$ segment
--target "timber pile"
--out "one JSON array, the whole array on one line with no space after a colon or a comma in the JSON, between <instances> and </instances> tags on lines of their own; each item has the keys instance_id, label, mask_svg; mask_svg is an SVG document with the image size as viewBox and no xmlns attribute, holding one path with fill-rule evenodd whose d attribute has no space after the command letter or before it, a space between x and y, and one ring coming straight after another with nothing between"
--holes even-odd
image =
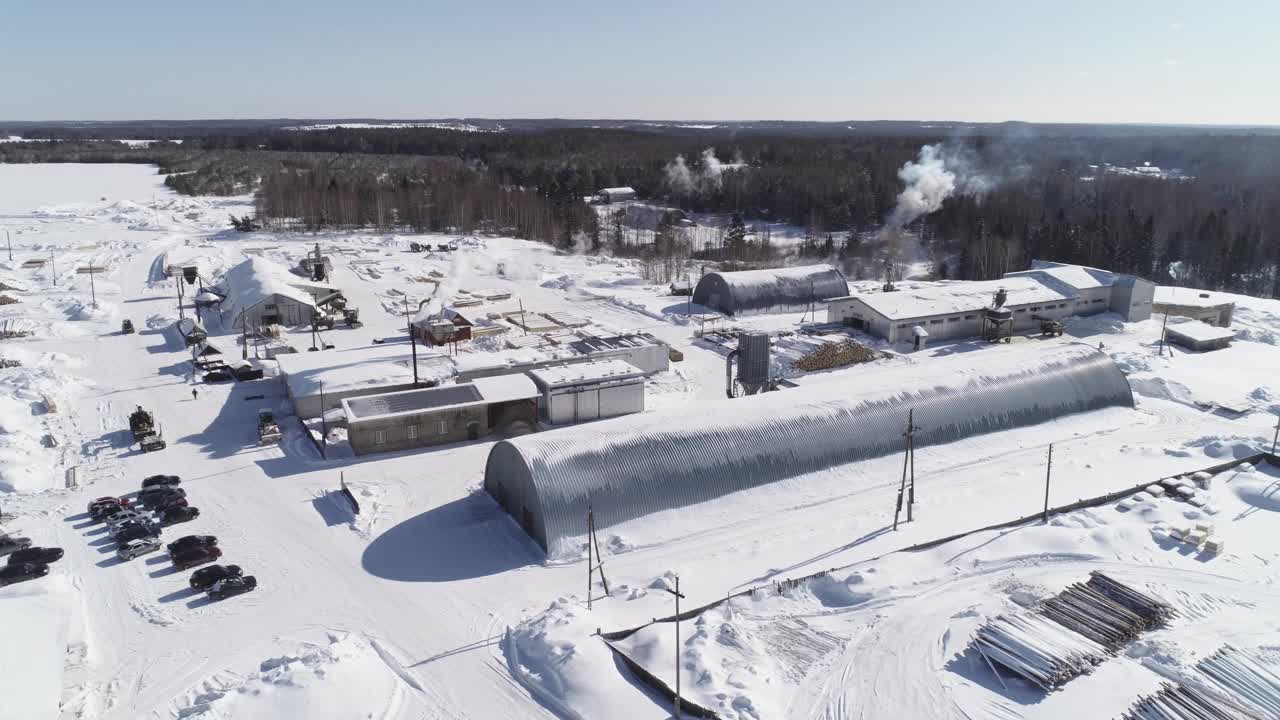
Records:
<instances>
[{"instance_id":1,"label":"timber pile","mask_svg":"<svg viewBox=\"0 0 1280 720\"><path fill-rule=\"evenodd\" d=\"M1121 716L1121 720L1265 720L1265 716L1259 715L1224 701L1198 689L1186 686L1164 683L1162 689L1153 695L1142 697Z\"/></svg>"},{"instance_id":2,"label":"timber pile","mask_svg":"<svg viewBox=\"0 0 1280 720\"><path fill-rule=\"evenodd\" d=\"M1197 667L1215 683L1236 698L1265 712L1264 718L1280 718L1280 677L1248 655L1230 646L1225 646L1216 653L1202 660Z\"/></svg>"},{"instance_id":3,"label":"timber pile","mask_svg":"<svg viewBox=\"0 0 1280 720\"><path fill-rule=\"evenodd\" d=\"M1150 628L1160 625L1173 616L1174 612L1170 606L1134 590L1098 572L1093 572L1087 584L1075 583L1054 597L1044 601L1039 612L1055 622L1115 652Z\"/></svg>"},{"instance_id":4,"label":"timber pile","mask_svg":"<svg viewBox=\"0 0 1280 720\"><path fill-rule=\"evenodd\" d=\"M1107 648L1037 614L999 616L978 630L974 646L987 662L998 664L1047 691L1056 688L1077 676L1088 672L1107 657Z\"/></svg>"},{"instance_id":5,"label":"timber pile","mask_svg":"<svg viewBox=\"0 0 1280 720\"><path fill-rule=\"evenodd\" d=\"M5 295L0 295L0 306L6 305L17 304L21 302L18 299Z\"/></svg>"},{"instance_id":6,"label":"timber pile","mask_svg":"<svg viewBox=\"0 0 1280 720\"><path fill-rule=\"evenodd\" d=\"M14 368L23 366L20 361L10 359L0 358L0 369Z\"/></svg>"},{"instance_id":7,"label":"timber pile","mask_svg":"<svg viewBox=\"0 0 1280 720\"><path fill-rule=\"evenodd\" d=\"M877 352L852 340L846 340L839 343L826 343L798 359L792 364L793 368L804 371L810 371L830 369L856 363L868 362L879 357Z\"/></svg>"},{"instance_id":8,"label":"timber pile","mask_svg":"<svg viewBox=\"0 0 1280 720\"><path fill-rule=\"evenodd\" d=\"M32 331L18 331L0 330L0 340L14 339L18 338L27 337L32 335Z\"/></svg>"}]
</instances>

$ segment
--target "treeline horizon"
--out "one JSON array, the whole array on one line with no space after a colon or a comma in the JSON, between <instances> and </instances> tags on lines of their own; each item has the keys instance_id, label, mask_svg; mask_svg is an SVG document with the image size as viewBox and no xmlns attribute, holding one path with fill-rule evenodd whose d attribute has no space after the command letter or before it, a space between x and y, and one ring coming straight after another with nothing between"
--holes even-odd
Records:
<instances>
[{"instance_id":1,"label":"treeline horizon","mask_svg":"<svg viewBox=\"0 0 1280 720\"><path fill-rule=\"evenodd\" d=\"M827 258L861 274L876 266L883 248L865 238L885 225L904 186L897 173L928 142L942 143L963 160L957 194L907 229L923 239L939 277L984 280L1026 267L1033 258L1091 265L1171 283L1280 298L1280 138L1273 135L1170 135L1099 137L802 137L700 133L686 135L601 129L566 129L517 133L464 132L428 128L232 131L144 148L85 141L0 144L0 162L151 162L160 166L170 188L185 194L239 194L255 191L259 223L268 228L405 230L503 233L580 250L671 260L697 257L733 261L774 262L780 256L739 238L710 250L680 240L681 228L664 224L647 243L619 245L617 227L582 201L601 187L630 185L642 199L690 213L733 215L805 228L804 256ZM1186 180L1105 172L1101 166L1132 168L1144 163L1181 170ZM980 189L965 186L972 178L981 178Z\"/></svg>"}]
</instances>

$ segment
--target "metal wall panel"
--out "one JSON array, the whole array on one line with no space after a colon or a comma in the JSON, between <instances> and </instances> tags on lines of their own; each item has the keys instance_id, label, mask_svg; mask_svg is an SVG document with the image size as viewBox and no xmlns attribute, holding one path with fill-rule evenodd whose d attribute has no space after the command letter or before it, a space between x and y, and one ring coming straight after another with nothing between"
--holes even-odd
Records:
<instances>
[{"instance_id":1,"label":"metal wall panel","mask_svg":"<svg viewBox=\"0 0 1280 720\"><path fill-rule=\"evenodd\" d=\"M878 377L875 372L850 372L841 379L704 406L696 413L685 410L634 416L566 430L556 430L500 442L490 451L483 485L516 519L527 517L526 530L553 557L564 554L583 532L589 503L600 528L660 511L686 506L778 480L901 451L908 409L915 410L918 446L936 445L975 435L1045 422L1063 415L1116 406L1132 407L1133 397L1126 378L1107 355L1087 346L1073 344L1045 350L969 353L931 362L927 373L918 368L896 367Z\"/></svg>"}]
</instances>

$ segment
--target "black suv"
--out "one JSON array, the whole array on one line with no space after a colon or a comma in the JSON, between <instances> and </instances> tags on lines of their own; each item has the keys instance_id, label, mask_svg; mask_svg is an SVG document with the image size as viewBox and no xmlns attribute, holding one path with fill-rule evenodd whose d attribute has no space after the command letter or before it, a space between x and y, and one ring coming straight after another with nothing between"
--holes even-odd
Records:
<instances>
[{"instance_id":1,"label":"black suv","mask_svg":"<svg viewBox=\"0 0 1280 720\"><path fill-rule=\"evenodd\" d=\"M220 600L237 595L246 593L255 590L257 585L255 576L246 576L242 577L229 577L214 584L208 591L208 597L212 600Z\"/></svg>"},{"instance_id":2,"label":"black suv","mask_svg":"<svg viewBox=\"0 0 1280 720\"><path fill-rule=\"evenodd\" d=\"M144 489L155 487L168 486L175 486L179 485L181 481L179 477L175 475L166 475L161 474L148 477L142 481L141 486Z\"/></svg>"},{"instance_id":3,"label":"black suv","mask_svg":"<svg viewBox=\"0 0 1280 720\"><path fill-rule=\"evenodd\" d=\"M167 545L167 550L170 555L182 552L195 547L203 547L216 546L218 543L216 536L187 535L182 537Z\"/></svg>"},{"instance_id":4,"label":"black suv","mask_svg":"<svg viewBox=\"0 0 1280 720\"><path fill-rule=\"evenodd\" d=\"M138 500L146 509L153 509L160 506L168 498L186 496L185 490L179 487L157 486L141 491L138 496Z\"/></svg>"},{"instance_id":5,"label":"black suv","mask_svg":"<svg viewBox=\"0 0 1280 720\"><path fill-rule=\"evenodd\" d=\"M7 565L0 569L0 586L9 585L42 577L48 574L49 568L47 564L31 563Z\"/></svg>"},{"instance_id":6,"label":"black suv","mask_svg":"<svg viewBox=\"0 0 1280 720\"><path fill-rule=\"evenodd\" d=\"M196 519L199 515L199 508L191 507L167 507L159 512L159 521L161 526L168 526L179 523L186 522Z\"/></svg>"},{"instance_id":7,"label":"black suv","mask_svg":"<svg viewBox=\"0 0 1280 720\"><path fill-rule=\"evenodd\" d=\"M213 565L196 570L190 577L190 587L197 590L207 590L219 581L232 577L241 577L242 569L236 565Z\"/></svg>"},{"instance_id":8,"label":"black suv","mask_svg":"<svg viewBox=\"0 0 1280 720\"><path fill-rule=\"evenodd\" d=\"M31 547L15 551L8 556L7 564L14 565L26 563L37 564L48 564L61 559L65 553L62 548Z\"/></svg>"},{"instance_id":9,"label":"black suv","mask_svg":"<svg viewBox=\"0 0 1280 720\"><path fill-rule=\"evenodd\" d=\"M161 533L161 525L151 522L142 522L128 527L116 534L114 538L118 546L122 546L128 543L129 541L146 537L159 537Z\"/></svg>"}]
</instances>

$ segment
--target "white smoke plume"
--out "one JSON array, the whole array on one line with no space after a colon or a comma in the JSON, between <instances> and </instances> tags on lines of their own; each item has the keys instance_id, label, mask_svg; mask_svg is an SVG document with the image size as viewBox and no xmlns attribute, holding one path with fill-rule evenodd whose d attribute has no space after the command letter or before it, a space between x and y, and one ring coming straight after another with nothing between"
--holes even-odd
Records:
<instances>
[{"instance_id":1,"label":"white smoke plume","mask_svg":"<svg viewBox=\"0 0 1280 720\"><path fill-rule=\"evenodd\" d=\"M919 218L939 210L946 199L956 194L980 198L995 188L997 180L979 169L979 160L970 148L939 145L923 145L916 160L907 162L899 171L899 177L905 185L886 224L886 232L902 228Z\"/></svg>"},{"instance_id":2,"label":"white smoke plume","mask_svg":"<svg viewBox=\"0 0 1280 720\"><path fill-rule=\"evenodd\" d=\"M917 161L908 161L897 174L906 186L898 196L896 205L887 222L887 228L899 228L904 227L920 217L936 211L941 208L944 201L956 191L956 174L947 169L939 145L926 145L921 148Z\"/></svg>"},{"instance_id":3,"label":"white smoke plume","mask_svg":"<svg viewBox=\"0 0 1280 720\"><path fill-rule=\"evenodd\" d=\"M685 196L701 192L720 190L725 165L716 156L714 148L707 147L700 155L700 169L690 168L683 155L679 155L665 167L667 184L676 195Z\"/></svg>"}]
</instances>

